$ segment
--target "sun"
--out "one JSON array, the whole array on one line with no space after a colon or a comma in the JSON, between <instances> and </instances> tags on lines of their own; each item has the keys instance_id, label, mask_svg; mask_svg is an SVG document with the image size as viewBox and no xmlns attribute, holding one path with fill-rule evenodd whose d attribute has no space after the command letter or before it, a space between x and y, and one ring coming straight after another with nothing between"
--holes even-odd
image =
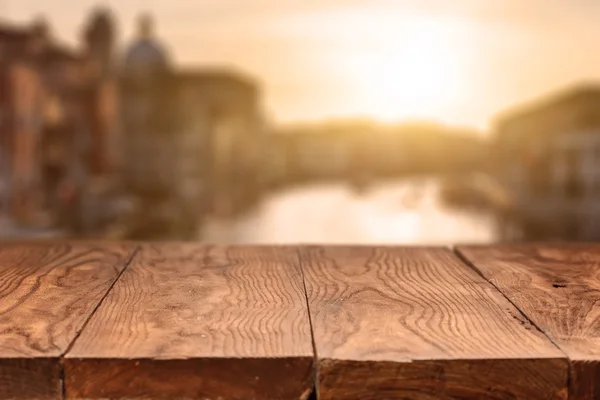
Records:
<instances>
[{"instance_id":1,"label":"sun","mask_svg":"<svg viewBox=\"0 0 600 400\"><path fill-rule=\"evenodd\" d=\"M341 59L339 67L360 98L361 107L370 115L381 120L395 120L411 118L433 118L446 122L452 121L456 116L452 115L453 106L461 97L468 83L464 68L465 52L456 36L448 33L452 27L437 20L422 18L412 18L379 38L376 44L359 52L351 52Z\"/></svg>"}]
</instances>

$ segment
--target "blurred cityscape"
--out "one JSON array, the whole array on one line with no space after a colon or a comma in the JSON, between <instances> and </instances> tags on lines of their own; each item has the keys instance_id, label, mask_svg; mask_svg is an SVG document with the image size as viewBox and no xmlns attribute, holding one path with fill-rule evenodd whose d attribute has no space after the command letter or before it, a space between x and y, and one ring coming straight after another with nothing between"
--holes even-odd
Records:
<instances>
[{"instance_id":1,"label":"blurred cityscape","mask_svg":"<svg viewBox=\"0 0 600 400\"><path fill-rule=\"evenodd\" d=\"M139 17L136 36L121 55L117 50L114 15L107 9L95 9L87 16L77 50L66 45L53 36L51 22L40 19L28 25L1 24L0 34L0 237L58 237L245 242L366 242L423 243L484 242L506 240L600 240L600 135L600 86L585 84L500 114L487 133L430 122L383 123L365 118L289 124L272 123L263 106L263 89L259 81L243 71L211 67L183 68L172 61L150 14Z\"/></svg>"}]
</instances>

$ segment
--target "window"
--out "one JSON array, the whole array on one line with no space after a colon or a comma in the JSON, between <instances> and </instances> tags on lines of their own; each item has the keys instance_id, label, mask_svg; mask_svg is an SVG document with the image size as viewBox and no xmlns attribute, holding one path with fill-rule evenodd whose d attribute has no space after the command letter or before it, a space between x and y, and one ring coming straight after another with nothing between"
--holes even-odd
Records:
<instances>
[{"instance_id":1,"label":"window","mask_svg":"<svg viewBox=\"0 0 600 400\"><path fill-rule=\"evenodd\" d=\"M568 149L565 155L566 167L565 187L564 189L566 198L574 200L575 199L581 199L584 195L584 184L581 166L581 153L576 149Z\"/></svg>"},{"instance_id":2,"label":"window","mask_svg":"<svg viewBox=\"0 0 600 400\"><path fill-rule=\"evenodd\" d=\"M552 175L553 159L552 154L548 151L537 155L535 160L532 165L532 171L531 175L532 181L532 190L534 195L539 196L544 196L548 194L549 190L553 183L553 173Z\"/></svg>"}]
</instances>

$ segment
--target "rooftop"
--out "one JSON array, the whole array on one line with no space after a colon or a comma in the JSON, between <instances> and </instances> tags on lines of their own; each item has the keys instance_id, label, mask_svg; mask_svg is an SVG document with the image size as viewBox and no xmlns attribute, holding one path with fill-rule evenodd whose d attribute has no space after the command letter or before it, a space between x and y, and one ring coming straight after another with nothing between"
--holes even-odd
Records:
<instances>
[{"instance_id":1,"label":"rooftop","mask_svg":"<svg viewBox=\"0 0 600 400\"><path fill-rule=\"evenodd\" d=\"M510 124L528 119L543 118L569 105L576 104L600 104L600 82L589 82L587 83L580 83L569 87L561 91L549 93L540 100L535 100L504 111L496 119L496 125L501 128L505 127Z\"/></svg>"},{"instance_id":2,"label":"rooftop","mask_svg":"<svg viewBox=\"0 0 600 400\"><path fill-rule=\"evenodd\" d=\"M176 72L177 78L190 83L202 84L213 83L222 83L231 84L246 88L250 90L256 90L259 86L257 81L253 78L231 67L202 67L200 68L188 68L178 69Z\"/></svg>"}]
</instances>

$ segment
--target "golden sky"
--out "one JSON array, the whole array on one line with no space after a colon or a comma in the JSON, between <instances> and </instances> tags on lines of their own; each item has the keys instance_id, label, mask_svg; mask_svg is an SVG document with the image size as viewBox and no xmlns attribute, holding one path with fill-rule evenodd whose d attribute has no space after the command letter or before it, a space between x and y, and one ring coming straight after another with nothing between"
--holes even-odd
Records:
<instances>
[{"instance_id":1,"label":"golden sky","mask_svg":"<svg viewBox=\"0 0 600 400\"><path fill-rule=\"evenodd\" d=\"M109 5L118 13L125 38L129 35L134 18L139 10L152 10L158 18L160 35L180 64L233 65L256 76L264 85L266 106L272 118L281 121L362 115L389 121L408 119L434 119L445 123L485 127L493 116L505 108L573 83L600 78L600 1L596 0L104 0L101 4ZM0 14L14 20L25 21L40 13L49 14L58 36L73 41L86 11L99 2L92 0L0 0Z\"/></svg>"}]
</instances>

